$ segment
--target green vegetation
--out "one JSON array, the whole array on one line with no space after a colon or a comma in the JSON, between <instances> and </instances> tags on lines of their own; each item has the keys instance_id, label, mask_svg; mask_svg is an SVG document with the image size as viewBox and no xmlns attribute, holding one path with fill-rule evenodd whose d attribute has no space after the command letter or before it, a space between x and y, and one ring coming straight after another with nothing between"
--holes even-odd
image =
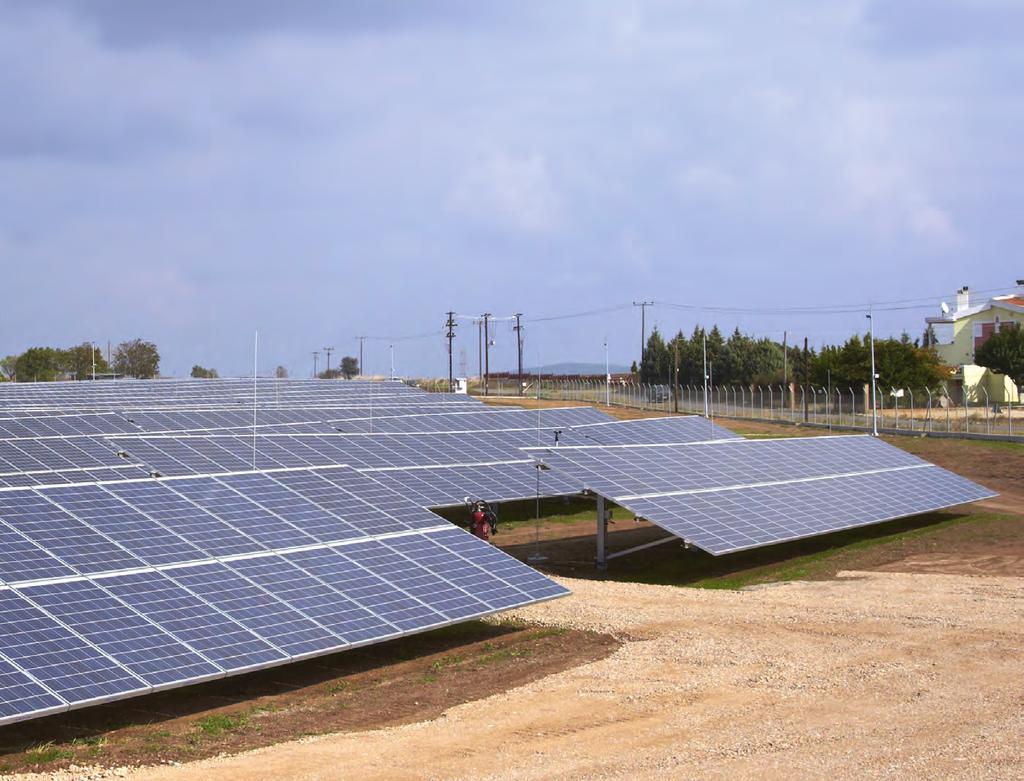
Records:
<instances>
[{"instance_id":1,"label":"green vegetation","mask_svg":"<svg viewBox=\"0 0 1024 781\"><path fill-rule=\"evenodd\" d=\"M993 513L980 512L966 515L931 514L848 530L828 535L717 557L693 551L683 558L677 555L645 561L641 570L627 572L620 562L609 573L610 577L655 584L722 589L738 589L758 584L833 577L838 570L857 568L864 555L886 547L896 549L907 543L930 537L940 538L948 532L970 526L973 534L983 534L986 525L1006 522L1011 516Z\"/></svg>"},{"instance_id":2,"label":"green vegetation","mask_svg":"<svg viewBox=\"0 0 1024 781\"><path fill-rule=\"evenodd\" d=\"M975 352L975 360L976 364L1008 377L1019 387L1024 386L1024 328L1014 325L1004 324L998 332L992 334Z\"/></svg>"},{"instance_id":3,"label":"green vegetation","mask_svg":"<svg viewBox=\"0 0 1024 781\"><path fill-rule=\"evenodd\" d=\"M159 353L155 344L138 339L134 339L120 344L117 348L114 357L113 363L115 371L125 376L143 379L149 379L157 376L159 371Z\"/></svg>"},{"instance_id":4,"label":"green vegetation","mask_svg":"<svg viewBox=\"0 0 1024 781\"><path fill-rule=\"evenodd\" d=\"M595 518L596 508L594 500L580 497L565 498L541 498L539 506L541 524L545 526L568 524ZM499 531L532 526L536 523L537 511L537 503L534 499L521 501L491 504L497 509L499 520ZM464 507L438 509L436 512L454 523L465 526L468 520L466 511ZM612 507L612 520L633 519L632 514L622 508Z\"/></svg>"},{"instance_id":5,"label":"green vegetation","mask_svg":"<svg viewBox=\"0 0 1024 781\"><path fill-rule=\"evenodd\" d=\"M191 378L214 379L219 377L217 370L212 368L206 368L197 364L192 367L190 374Z\"/></svg>"},{"instance_id":6,"label":"green vegetation","mask_svg":"<svg viewBox=\"0 0 1024 781\"><path fill-rule=\"evenodd\" d=\"M766 338L756 339L740 332L738 327L726 340L716 325L707 334L707 357L714 384L777 384L783 381L784 365L788 380L825 385L831 376L832 385L860 386L870 381L870 352L867 338L854 335L842 345L826 346L819 352L782 344ZM881 387L935 388L949 376L949 369L940 362L934 350L917 346L906 333L899 339L875 339L876 368ZM649 336L640 370L640 381L646 383L669 383L678 360L678 381L683 384L703 384L704 330L697 326L689 338L680 331L667 343L656 327Z\"/></svg>"},{"instance_id":7,"label":"green vegetation","mask_svg":"<svg viewBox=\"0 0 1024 781\"><path fill-rule=\"evenodd\" d=\"M27 382L69 379L87 380L96 375L106 375L114 371L123 375L141 378L151 378L157 376L159 369L159 354L154 344L137 339L119 344L111 367L100 349L87 342L67 348L33 347L18 356L11 355L0 360L0 370L4 379Z\"/></svg>"},{"instance_id":8,"label":"green vegetation","mask_svg":"<svg viewBox=\"0 0 1024 781\"><path fill-rule=\"evenodd\" d=\"M198 731L208 737L216 737L228 732L233 732L245 726L249 720L249 715L245 713L233 713L231 714L213 714L197 721L195 725Z\"/></svg>"},{"instance_id":9,"label":"green vegetation","mask_svg":"<svg viewBox=\"0 0 1024 781\"><path fill-rule=\"evenodd\" d=\"M59 760L74 758L74 751L70 749L58 746L51 742L36 746L25 753L25 760L27 764L44 764Z\"/></svg>"}]
</instances>

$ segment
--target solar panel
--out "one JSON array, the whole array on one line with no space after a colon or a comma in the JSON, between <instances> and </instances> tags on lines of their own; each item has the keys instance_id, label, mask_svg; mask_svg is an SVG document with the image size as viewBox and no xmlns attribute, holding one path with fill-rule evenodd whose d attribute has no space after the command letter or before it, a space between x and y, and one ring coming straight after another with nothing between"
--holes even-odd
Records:
<instances>
[{"instance_id":1,"label":"solar panel","mask_svg":"<svg viewBox=\"0 0 1024 781\"><path fill-rule=\"evenodd\" d=\"M407 433L516 430L538 428L546 429L563 428L578 425L607 422L612 420L611 416L592 407L568 407L532 410L487 408L483 410L434 411L348 419L333 421L339 431L350 433Z\"/></svg>"},{"instance_id":2,"label":"solar panel","mask_svg":"<svg viewBox=\"0 0 1024 781\"><path fill-rule=\"evenodd\" d=\"M0 694L11 693L0 711L0 723L241 672L427 629L568 593L564 588L349 467L320 468L0 491L0 666Z\"/></svg>"},{"instance_id":3,"label":"solar panel","mask_svg":"<svg viewBox=\"0 0 1024 781\"><path fill-rule=\"evenodd\" d=\"M709 441L728 439L742 439L731 431L716 425L703 417L693 416L666 417L592 423L574 426L562 434L560 444L577 445L662 444Z\"/></svg>"},{"instance_id":4,"label":"solar panel","mask_svg":"<svg viewBox=\"0 0 1024 781\"><path fill-rule=\"evenodd\" d=\"M607 498L709 552L718 555L921 513L994 496L991 491L867 435L769 440L742 440L682 445L564 447L530 451L553 470L575 481L577 486Z\"/></svg>"},{"instance_id":5,"label":"solar panel","mask_svg":"<svg viewBox=\"0 0 1024 781\"><path fill-rule=\"evenodd\" d=\"M366 470L361 473L371 478L395 493L406 496L427 507L460 506L466 497L483 498L493 502L514 500L535 497L563 496L579 492L578 486L570 480L552 471L542 472L538 483L538 470L532 461L517 461L508 463L456 466L421 467L402 469Z\"/></svg>"}]
</instances>

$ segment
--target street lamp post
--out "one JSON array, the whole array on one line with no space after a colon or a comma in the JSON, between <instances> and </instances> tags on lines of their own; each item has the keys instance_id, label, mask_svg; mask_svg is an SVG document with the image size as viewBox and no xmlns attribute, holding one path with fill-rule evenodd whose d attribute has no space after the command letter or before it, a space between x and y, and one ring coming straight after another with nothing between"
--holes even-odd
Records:
<instances>
[{"instance_id":1,"label":"street lamp post","mask_svg":"<svg viewBox=\"0 0 1024 781\"><path fill-rule=\"evenodd\" d=\"M869 312L866 316L869 321L869 336L871 363L871 393L872 415L872 435L878 437L877 418L876 389L876 382L877 378L875 362L875 354L873 334L873 314L869 305Z\"/></svg>"},{"instance_id":2,"label":"street lamp post","mask_svg":"<svg viewBox=\"0 0 1024 781\"><path fill-rule=\"evenodd\" d=\"M610 385L611 381L610 374L609 351L607 336L605 337L604 344L606 363L606 406L610 406Z\"/></svg>"}]
</instances>

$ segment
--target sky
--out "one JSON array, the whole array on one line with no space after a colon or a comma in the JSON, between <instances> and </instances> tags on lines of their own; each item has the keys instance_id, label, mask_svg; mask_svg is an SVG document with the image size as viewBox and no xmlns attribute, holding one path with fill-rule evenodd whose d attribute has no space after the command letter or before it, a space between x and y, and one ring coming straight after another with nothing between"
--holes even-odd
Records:
<instances>
[{"instance_id":1,"label":"sky","mask_svg":"<svg viewBox=\"0 0 1024 781\"><path fill-rule=\"evenodd\" d=\"M513 368L517 344L507 316L521 312L527 365L604 360L628 364L640 350L639 300L652 300L646 326L689 333L698 322L817 346L865 329L864 308L873 301L878 334L919 333L958 286L1006 291L1023 275L1024 197L1024 5L1016 0L653 1L353 0L215 0L142 3L131 0L0 0L0 263L4 279L0 352L141 337L159 345L163 374L185 377L196 362L230 376L252 373L254 333L259 330L259 372L284 364L293 377L310 375L314 349L356 355L363 334L367 372L389 373L392 344L398 375L446 375L445 312L459 312L454 364L476 371L478 336L474 315L494 313L492 370Z\"/></svg>"}]
</instances>

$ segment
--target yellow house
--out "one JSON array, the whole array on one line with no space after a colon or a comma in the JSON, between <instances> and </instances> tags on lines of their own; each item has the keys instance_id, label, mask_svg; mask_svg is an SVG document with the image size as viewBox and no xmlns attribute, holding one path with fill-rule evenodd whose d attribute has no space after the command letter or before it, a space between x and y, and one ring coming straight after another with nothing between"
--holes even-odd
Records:
<instances>
[{"instance_id":1,"label":"yellow house","mask_svg":"<svg viewBox=\"0 0 1024 781\"><path fill-rule=\"evenodd\" d=\"M1013 323L1024 327L1024 288L1018 293L993 297L980 302L973 300L968 287L964 286L956 292L956 306L953 310L943 301L941 316L927 318L926 343L934 347L943 362L956 368L955 382L970 403L984 404L986 400L990 403L1020 402L1020 391L1009 378L991 371L974 363L975 350L1004 325ZM1018 280L1018 286L1024 287L1024 280ZM949 388L952 396L955 388Z\"/></svg>"}]
</instances>

